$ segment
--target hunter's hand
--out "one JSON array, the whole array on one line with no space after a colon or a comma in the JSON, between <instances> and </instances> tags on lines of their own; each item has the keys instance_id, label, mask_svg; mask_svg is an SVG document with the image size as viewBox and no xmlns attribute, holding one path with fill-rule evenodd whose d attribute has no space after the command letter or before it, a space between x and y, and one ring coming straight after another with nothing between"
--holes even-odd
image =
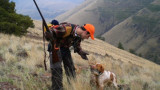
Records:
<instances>
[{"instance_id":1,"label":"hunter's hand","mask_svg":"<svg viewBox=\"0 0 160 90\"><path fill-rule=\"evenodd\" d=\"M89 54L83 51L79 51L78 53L83 59L88 60L87 54L88 56Z\"/></svg>"},{"instance_id":2,"label":"hunter's hand","mask_svg":"<svg viewBox=\"0 0 160 90\"><path fill-rule=\"evenodd\" d=\"M45 32L45 38L48 40L52 38L52 33L48 32Z\"/></svg>"}]
</instances>

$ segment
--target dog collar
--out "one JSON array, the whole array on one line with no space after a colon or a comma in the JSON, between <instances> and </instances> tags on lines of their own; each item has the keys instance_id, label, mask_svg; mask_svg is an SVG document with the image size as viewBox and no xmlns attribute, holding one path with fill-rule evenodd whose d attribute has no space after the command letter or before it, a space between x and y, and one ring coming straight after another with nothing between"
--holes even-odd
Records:
<instances>
[{"instance_id":1,"label":"dog collar","mask_svg":"<svg viewBox=\"0 0 160 90\"><path fill-rule=\"evenodd\" d=\"M99 72L99 75L103 74L101 73L103 72Z\"/></svg>"},{"instance_id":2,"label":"dog collar","mask_svg":"<svg viewBox=\"0 0 160 90\"><path fill-rule=\"evenodd\" d=\"M97 70L95 70L99 75L98 76L102 74L103 73Z\"/></svg>"}]
</instances>

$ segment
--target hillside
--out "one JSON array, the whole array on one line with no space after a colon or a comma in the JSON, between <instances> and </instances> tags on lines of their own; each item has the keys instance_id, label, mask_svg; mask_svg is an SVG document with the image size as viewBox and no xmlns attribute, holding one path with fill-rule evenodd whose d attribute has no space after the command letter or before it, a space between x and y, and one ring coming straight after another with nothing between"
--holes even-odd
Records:
<instances>
[{"instance_id":1,"label":"hillside","mask_svg":"<svg viewBox=\"0 0 160 90\"><path fill-rule=\"evenodd\" d=\"M96 26L96 31L95 36L96 34L97 38L105 39L105 41L117 47L119 43L123 43L122 44L126 51L130 51L135 52L137 56L138 55L150 60L156 63L160 64L160 57L159 53L160 49L159 46L160 41L159 34L160 36L159 25L160 19L159 15L160 11L160 4L159 0L86 0L83 4L76 8L67 12L66 13L59 16L57 18L60 22L65 21L82 25L85 23L91 23Z\"/></svg>"},{"instance_id":2,"label":"hillside","mask_svg":"<svg viewBox=\"0 0 160 90\"><path fill-rule=\"evenodd\" d=\"M118 44L120 41L127 52L129 49L133 49L137 54L141 54L142 56L159 64L160 64L160 58L159 54L160 48L160 40L159 35L160 37L160 30L159 32L160 26L160 15L159 17L160 9L160 2L157 0L151 4L147 6L141 10L139 11L134 15L130 17L124 21L114 27L109 31L106 33L102 35L108 43L109 43L115 46L118 46Z\"/></svg>"},{"instance_id":3,"label":"hillside","mask_svg":"<svg viewBox=\"0 0 160 90\"><path fill-rule=\"evenodd\" d=\"M30 28L27 36L20 37L11 36L3 34L0 33L0 89L16 88L30 90L44 90L49 89L49 86L51 86L50 74L50 70L46 71L44 70L43 63L44 56L43 51L43 43L41 38L35 38L38 37L42 37L42 32L40 29L41 26L36 26L42 23L38 21L34 21L35 25L34 29ZM90 62L91 61L96 61L103 64L104 65L106 70L109 70L113 72L117 75L118 79L118 84L126 86L132 90L158 90L160 87L160 66L147 60L129 53L120 49L117 48L107 43L97 39L93 40L89 39L82 42L82 48L90 54L88 57ZM71 85L68 85L68 83L65 74L64 75L64 89L67 90L90 90L95 89L95 87L91 87L89 83L90 79L90 70L88 67L88 61L81 59L79 55L78 55L72 51L72 54L75 65L79 66L80 67L85 67L87 68L82 69L81 73L77 75L77 79L76 81L72 80ZM47 61L48 69L49 67L49 61ZM31 36L29 38L28 35L29 35ZM46 46L47 48L47 44L46 42ZM37 37L32 37L35 36ZM48 57L48 52L47 55Z\"/></svg>"},{"instance_id":4,"label":"hillside","mask_svg":"<svg viewBox=\"0 0 160 90\"><path fill-rule=\"evenodd\" d=\"M60 21L67 21L73 23L79 24L82 25L86 23L92 23L96 28L96 36L103 34L109 30L114 26L116 25L130 16L134 14L141 9L147 5L154 0L86 0L85 2L78 7L65 13L61 15L56 18L57 19Z\"/></svg>"}]
</instances>

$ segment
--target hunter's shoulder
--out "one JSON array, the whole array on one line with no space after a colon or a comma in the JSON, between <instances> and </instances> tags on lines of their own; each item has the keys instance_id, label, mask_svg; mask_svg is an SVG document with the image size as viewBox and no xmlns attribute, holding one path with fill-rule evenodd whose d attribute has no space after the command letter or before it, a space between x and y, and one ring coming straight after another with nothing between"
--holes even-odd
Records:
<instances>
[{"instance_id":1,"label":"hunter's shoulder","mask_svg":"<svg viewBox=\"0 0 160 90\"><path fill-rule=\"evenodd\" d=\"M61 23L60 24L60 25L73 26L79 26L79 25L67 22L63 22Z\"/></svg>"}]
</instances>

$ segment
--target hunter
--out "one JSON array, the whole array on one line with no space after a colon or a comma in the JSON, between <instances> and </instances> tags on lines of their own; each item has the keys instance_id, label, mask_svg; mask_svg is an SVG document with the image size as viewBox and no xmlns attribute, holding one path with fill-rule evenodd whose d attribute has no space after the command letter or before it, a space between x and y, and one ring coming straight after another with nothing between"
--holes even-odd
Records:
<instances>
[{"instance_id":1,"label":"hunter","mask_svg":"<svg viewBox=\"0 0 160 90\"><path fill-rule=\"evenodd\" d=\"M52 43L51 41L51 47L52 45L50 56L50 65L52 76L52 90L63 90L63 86L62 81L63 77L62 70L62 60L63 62L63 63L66 75L67 75L67 79L71 78L75 78L76 76L74 64L72 59L71 54L69 47L73 46L74 48L74 53L78 53L83 59L88 60L87 55L89 54L85 52L83 52L81 47L80 44L82 40L87 39L88 39L90 36L93 41L94 39L95 27L91 24L85 24L82 26L77 25L68 23L61 23L57 26L53 25L54 26L49 27L49 30L51 30L51 33L47 32L45 32L45 36L48 41L52 36L50 35L54 35L55 38L54 39Z\"/></svg>"},{"instance_id":2,"label":"hunter","mask_svg":"<svg viewBox=\"0 0 160 90\"><path fill-rule=\"evenodd\" d=\"M59 22L57 20L53 19L51 22L51 24L48 24L49 29L51 26L55 26L54 27L59 25ZM48 54L52 53L52 47L50 42L48 45L48 49L46 50L50 53ZM46 33L46 29L44 27L44 29Z\"/></svg>"}]
</instances>

